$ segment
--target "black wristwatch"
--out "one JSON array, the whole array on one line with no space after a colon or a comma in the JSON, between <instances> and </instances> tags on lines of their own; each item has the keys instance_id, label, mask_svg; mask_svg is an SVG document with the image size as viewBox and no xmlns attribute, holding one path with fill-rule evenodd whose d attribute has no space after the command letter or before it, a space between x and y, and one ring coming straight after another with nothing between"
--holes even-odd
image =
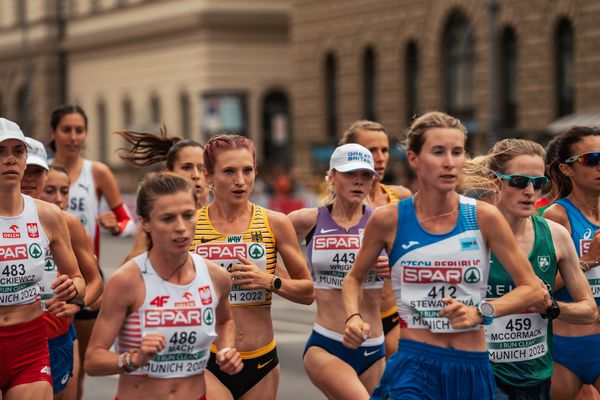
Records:
<instances>
[{"instance_id":1,"label":"black wristwatch","mask_svg":"<svg viewBox=\"0 0 600 400\"><path fill-rule=\"evenodd\" d=\"M282 285L282 281L281 278L275 276L272 282L271 291L275 290L279 290L280 289Z\"/></svg>"},{"instance_id":2,"label":"black wristwatch","mask_svg":"<svg viewBox=\"0 0 600 400\"><path fill-rule=\"evenodd\" d=\"M82 311L84 310L86 306L84 301L83 299L79 299L77 300L73 300L68 302L69 304L73 304L78 306L80 307L80 311Z\"/></svg>"}]
</instances>

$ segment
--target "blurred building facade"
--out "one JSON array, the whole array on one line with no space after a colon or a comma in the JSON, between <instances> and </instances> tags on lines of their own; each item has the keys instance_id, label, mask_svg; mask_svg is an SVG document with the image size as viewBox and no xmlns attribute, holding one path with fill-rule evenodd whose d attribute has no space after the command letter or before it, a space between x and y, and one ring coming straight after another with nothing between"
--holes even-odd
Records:
<instances>
[{"instance_id":1,"label":"blurred building facade","mask_svg":"<svg viewBox=\"0 0 600 400\"><path fill-rule=\"evenodd\" d=\"M85 156L107 163L119 172L127 170L114 151L122 144L112 132L119 129L158 130L159 121L164 120L170 134L204 141L218 130L239 133L255 139L259 157L284 163L289 161L291 130L289 89L292 73L289 51L289 18L292 0L1 0L0 5L0 114L19 122L27 134L47 141L50 111L66 102L80 104L89 115L89 134Z\"/></svg>"},{"instance_id":2,"label":"blurred building facade","mask_svg":"<svg viewBox=\"0 0 600 400\"><path fill-rule=\"evenodd\" d=\"M564 116L600 110L600 3L596 0L403 0L307 0L295 3L293 8L291 41L294 75L292 88L293 98L294 132L304 139L296 144L295 153L297 160L318 158L320 147L335 143L352 121L364 118L380 121L396 136L405 130L414 116L429 110L443 110L461 118L470 131L472 149L484 149L494 137L519 137L540 138L552 122Z\"/></svg>"}]
</instances>

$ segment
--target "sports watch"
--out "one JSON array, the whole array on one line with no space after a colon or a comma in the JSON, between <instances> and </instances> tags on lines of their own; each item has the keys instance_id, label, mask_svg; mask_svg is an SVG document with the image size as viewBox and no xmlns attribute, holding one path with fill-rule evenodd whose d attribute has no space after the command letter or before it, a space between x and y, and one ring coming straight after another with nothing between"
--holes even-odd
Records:
<instances>
[{"instance_id":1,"label":"sports watch","mask_svg":"<svg viewBox=\"0 0 600 400\"><path fill-rule=\"evenodd\" d=\"M493 305L489 302L484 300L476 304L478 315L482 317L483 320L482 325L491 325L495 317L495 309Z\"/></svg>"},{"instance_id":2,"label":"sports watch","mask_svg":"<svg viewBox=\"0 0 600 400\"><path fill-rule=\"evenodd\" d=\"M271 291L280 289L282 285L282 281L281 278L275 276L272 282L271 289Z\"/></svg>"}]
</instances>

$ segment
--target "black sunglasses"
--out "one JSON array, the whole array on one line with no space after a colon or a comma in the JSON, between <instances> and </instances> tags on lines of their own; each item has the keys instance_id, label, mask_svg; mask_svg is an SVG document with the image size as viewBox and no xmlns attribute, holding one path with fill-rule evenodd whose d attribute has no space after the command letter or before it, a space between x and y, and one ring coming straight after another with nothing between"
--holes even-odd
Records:
<instances>
[{"instance_id":1,"label":"black sunglasses","mask_svg":"<svg viewBox=\"0 0 600 400\"><path fill-rule=\"evenodd\" d=\"M521 189L525 189L532 182L534 190L541 190L548 181L548 177L544 176L535 176L521 175L517 174L507 175L499 173L495 173L498 178L508 181L509 186Z\"/></svg>"},{"instance_id":2,"label":"black sunglasses","mask_svg":"<svg viewBox=\"0 0 600 400\"><path fill-rule=\"evenodd\" d=\"M588 152L590 153L585 153L573 156L565 160L564 163L569 164L577 162L585 166L597 166L600 162L600 152Z\"/></svg>"}]
</instances>

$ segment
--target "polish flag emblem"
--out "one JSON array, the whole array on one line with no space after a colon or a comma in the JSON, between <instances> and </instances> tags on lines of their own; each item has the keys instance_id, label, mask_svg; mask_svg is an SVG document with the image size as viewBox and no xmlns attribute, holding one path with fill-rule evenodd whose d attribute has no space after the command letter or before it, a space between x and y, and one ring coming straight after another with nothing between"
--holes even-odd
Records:
<instances>
[{"instance_id":1,"label":"polish flag emblem","mask_svg":"<svg viewBox=\"0 0 600 400\"><path fill-rule=\"evenodd\" d=\"M29 238L37 238L39 237L39 233L38 224L36 223L27 223L27 231Z\"/></svg>"},{"instance_id":2,"label":"polish flag emblem","mask_svg":"<svg viewBox=\"0 0 600 400\"><path fill-rule=\"evenodd\" d=\"M199 287L199 292L202 304L204 305L208 305L212 303L212 298L209 286L205 286L200 288Z\"/></svg>"}]
</instances>

